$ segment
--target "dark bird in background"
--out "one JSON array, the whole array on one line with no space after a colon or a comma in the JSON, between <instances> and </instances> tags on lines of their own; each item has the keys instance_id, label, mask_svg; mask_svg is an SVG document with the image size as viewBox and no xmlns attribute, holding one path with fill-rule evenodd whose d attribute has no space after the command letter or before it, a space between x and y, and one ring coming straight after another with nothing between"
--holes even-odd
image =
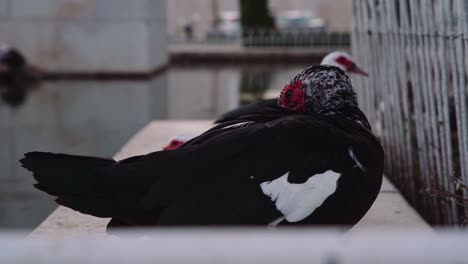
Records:
<instances>
[{"instance_id":1,"label":"dark bird in background","mask_svg":"<svg viewBox=\"0 0 468 264\"><path fill-rule=\"evenodd\" d=\"M368 121L358 107L356 94L347 75L335 66L314 66L306 69L294 77L282 90L278 105L271 106L257 114L253 113L229 122L223 122L174 150L155 152L118 161L108 159L39 152L30 152L20 161L23 167L31 171L37 181L36 188L57 197L55 202L83 213L101 217L112 217L108 227L135 226L225 225L337 225L352 226L362 218L376 199L381 186L383 169L383 150L378 140L372 133Z\"/></svg>"},{"instance_id":2,"label":"dark bird in background","mask_svg":"<svg viewBox=\"0 0 468 264\"><path fill-rule=\"evenodd\" d=\"M21 105L25 100L29 90L37 87L41 78L41 74L38 68L29 64L23 54L18 50L3 44L0 48L0 94L3 101L10 105L15 107Z\"/></svg>"}]
</instances>

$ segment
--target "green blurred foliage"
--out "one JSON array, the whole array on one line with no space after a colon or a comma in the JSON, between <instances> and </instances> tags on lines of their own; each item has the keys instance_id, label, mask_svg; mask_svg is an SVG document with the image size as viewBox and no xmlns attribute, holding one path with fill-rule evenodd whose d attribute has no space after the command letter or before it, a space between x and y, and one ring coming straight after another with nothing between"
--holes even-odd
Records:
<instances>
[{"instance_id":1,"label":"green blurred foliage","mask_svg":"<svg viewBox=\"0 0 468 264\"><path fill-rule=\"evenodd\" d=\"M274 27L274 19L271 15L268 8L268 0L239 0L241 9L241 24L243 30L250 28L257 28L255 29L261 28L270 29Z\"/></svg>"}]
</instances>

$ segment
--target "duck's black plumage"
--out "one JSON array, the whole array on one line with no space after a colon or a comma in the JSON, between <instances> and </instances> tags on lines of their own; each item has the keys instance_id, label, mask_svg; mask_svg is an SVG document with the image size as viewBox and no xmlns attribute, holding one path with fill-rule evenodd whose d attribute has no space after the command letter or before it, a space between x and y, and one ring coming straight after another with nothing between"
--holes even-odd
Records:
<instances>
[{"instance_id":1,"label":"duck's black plumage","mask_svg":"<svg viewBox=\"0 0 468 264\"><path fill-rule=\"evenodd\" d=\"M222 123L231 121L236 120L244 116L252 114L260 111L266 108L276 106L278 103L278 98L273 98L275 99L264 99L258 100L254 102L240 106L223 114L216 121L215 119L215 123Z\"/></svg>"},{"instance_id":2,"label":"duck's black plumage","mask_svg":"<svg viewBox=\"0 0 468 264\"><path fill-rule=\"evenodd\" d=\"M298 113L295 101L285 101L291 109L278 106L272 107L260 114L251 114L234 121L221 123L175 150L154 152L147 155L133 157L117 162L113 160L37 152L27 153L21 162L24 167L32 172L38 183L36 187L57 197L58 203L84 213L102 217L112 217L111 225L266 225L277 219L286 218L279 224L328 224L353 225L366 213L378 194L382 180L383 152L378 140L373 136L365 120L359 120L363 115L349 115L339 112L328 114L307 111ZM310 186L300 190L305 196L294 196L295 200L289 200L290 193L283 194L282 185L297 187ZM321 182L325 182L332 191L323 196ZM309 205L316 196L323 200L314 207ZM327 180L328 174L338 178L336 182ZM331 70L322 65L318 70ZM302 108L307 109L307 101ZM302 197L308 198L303 200L296 200Z\"/></svg>"}]
</instances>

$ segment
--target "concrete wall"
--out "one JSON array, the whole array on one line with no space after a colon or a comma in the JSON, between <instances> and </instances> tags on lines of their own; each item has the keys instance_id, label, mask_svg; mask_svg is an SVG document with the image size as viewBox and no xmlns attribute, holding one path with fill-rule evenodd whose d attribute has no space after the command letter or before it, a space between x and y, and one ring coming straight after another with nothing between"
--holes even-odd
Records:
<instances>
[{"instance_id":1,"label":"concrete wall","mask_svg":"<svg viewBox=\"0 0 468 264\"><path fill-rule=\"evenodd\" d=\"M208 119L218 115L236 107L239 105L239 82L241 73L238 70L229 68L215 69L200 68L196 69L190 68L173 68L168 75L168 79L170 87L167 98L168 104L168 119Z\"/></svg>"},{"instance_id":2,"label":"concrete wall","mask_svg":"<svg viewBox=\"0 0 468 264\"><path fill-rule=\"evenodd\" d=\"M52 71L81 72L143 72L152 70L167 63L166 14L166 0L33 0L0 0L0 42L4 42L23 50L33 63L44 69Z\"/></svg>"},{"instance_id":3,"label":"concrete wall","mask_svg":"<svg viewBox=\"0 0 468 264\"><path fill-rule=\"evenodd\" d=\"M329 27L334 30L339 31L351 31L352 27L352 0L332 0L334 1L326 0L314 0L316 4L316 13L325 20Z\"/></svg>"}]
</instances>

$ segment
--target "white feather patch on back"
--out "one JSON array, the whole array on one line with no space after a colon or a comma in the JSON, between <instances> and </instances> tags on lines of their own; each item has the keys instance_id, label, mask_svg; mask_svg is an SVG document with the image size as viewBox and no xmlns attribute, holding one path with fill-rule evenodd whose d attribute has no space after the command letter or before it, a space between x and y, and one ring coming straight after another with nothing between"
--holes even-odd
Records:
<instances>
[{"instance_id":1,"label":"white feather patch on back","mask_svg":"<svg viewBox=\"0 0 468 264\"><path fill-rule=\"evenodd\" d=\"M357 167L361 169L363 172L367 172L363 165L359 162L354 153L351 147L348 150L348 152L350 156L351 159L355 162Z\"/></svg>"},{"instance_id":2,"label":"white feather patch on back","mask_svg":"<svg viewBox=\"0 0 468 264\"><path fill-rule=\"evenodd\" d=\"M245 121L243 122L242 122L230 125L222 128L222 129L239 128L247 126L254 123L253 121Z\"/></svg>"},{"instance_id":3,"label":"white feather patch on back","mask_svg":"<svg viewBox=\"0 0 468 264\"><path fill-rule=\"evenodd\" d=\"M301 221L314 212L316 208L320 207L326 199L336 191L337 181L341 175L341 174L329 170L321 174L317 174L310 177L305 183L297 184L289 183L287 180L289 172L279 178L269 182L264 182L260 184L263 193L269 196L275 204L276 208L282 213L288 222L294 222Z\"/></svg>"}]
</instances>

